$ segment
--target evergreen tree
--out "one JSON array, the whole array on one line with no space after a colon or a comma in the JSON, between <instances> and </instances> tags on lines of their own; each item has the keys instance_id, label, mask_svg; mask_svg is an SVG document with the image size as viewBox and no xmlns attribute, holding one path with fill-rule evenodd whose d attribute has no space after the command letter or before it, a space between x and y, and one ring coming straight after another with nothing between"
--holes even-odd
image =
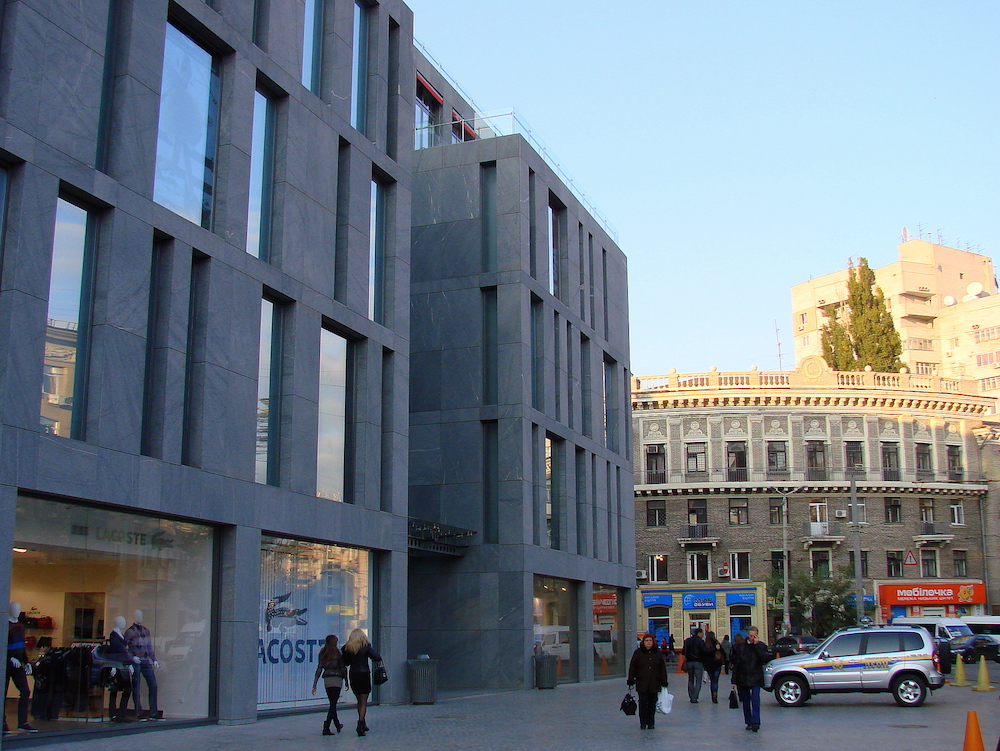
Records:
<instances>
[{"instance_id":1,"label":"evergreen tree","mask_svg":"<svg viewBox=\"0 0 1000 751\"><path fill-rule=\"evenodd\" d=\"M850 265L848 271L848 293L845 305L845 320L841 321L832 305L824 309L830 319L821 329L821 340L824 360L835 370L858 370L870 365L876 372L896 372L903 366L900 357L902 350L901 339L894 325L882 292L876 285L874 272L869 268L866 258L860 258L858 266Z\"/></svg>"}]
</instances>

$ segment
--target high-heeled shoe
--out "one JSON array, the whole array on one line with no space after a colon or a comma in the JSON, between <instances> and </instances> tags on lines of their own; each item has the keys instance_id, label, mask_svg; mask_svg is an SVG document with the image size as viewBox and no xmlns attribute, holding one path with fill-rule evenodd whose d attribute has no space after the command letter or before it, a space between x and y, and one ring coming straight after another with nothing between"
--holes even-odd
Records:
<instances>
[{"instance_id":1,"label":"high-heeled shoe","mask_svg":"<svg viewBox=\"0 0 1000 751\"><path fill-rule=\"evenodd\" d=\"M366 721L362 721L362 725L363 725L365 731L370 731L370 729L367 725Z\"/></svg>"},{"instance_id":2,"label":"high-heeled shoe","mask_svg":"<svg viewBox=\"0 0 1000 751\"><path fill-rule=\"evenodd\" d=\"M340 721L335 721L334 724L336 728L337 733L340 733L344 726L343 723L338 722Z\"/></svg>"},{"instance_id":3,"label":"high-heeled shoe","mask_svg":"<svg viewBox=\"0 0 1000 751\"><path fill-rule=\"evenodd\" d=\"M359 721L357 725L356 731L358 736L364 736L366 732L364 723Z\"/></svg>"}]
</instances>

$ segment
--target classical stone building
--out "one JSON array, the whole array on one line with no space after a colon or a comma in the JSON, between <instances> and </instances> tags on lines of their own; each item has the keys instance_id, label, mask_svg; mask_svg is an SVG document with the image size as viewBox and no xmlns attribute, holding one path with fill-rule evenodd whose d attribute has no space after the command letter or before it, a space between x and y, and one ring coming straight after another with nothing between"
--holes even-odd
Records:
<instances>
[{"instance_id":1,"label":"classical stone building","mask_svg":"<svg viewBox=\"0 0 1000 751\"><path fill-rule=\"evenodd\" d=\"M637 578L640 585L639 626L666 623L676 635L701 622L721 632L732 632L767 614L771 630L780 625L781 610L733 593L759 587L787 564L790 575L806 570L822 576L853 568L855 529L860 536L860 564L866 599L876 602L882 620L922 607L924 613L983 613L995 600L987 598L988 564L984 552L984 528L992 513L976 434L993 410L993 399L980 395L974 382L920 375L830 371L820 357L807 357L795 371L681 374L633 378L633 441L636 459ZM901 583L952 585L956 595L906 604L890 593ZM682 596L681 590L706 593L701 602ZM852 514L851 483L856 485L857 503Z\"/></svg>"}]
</instances>

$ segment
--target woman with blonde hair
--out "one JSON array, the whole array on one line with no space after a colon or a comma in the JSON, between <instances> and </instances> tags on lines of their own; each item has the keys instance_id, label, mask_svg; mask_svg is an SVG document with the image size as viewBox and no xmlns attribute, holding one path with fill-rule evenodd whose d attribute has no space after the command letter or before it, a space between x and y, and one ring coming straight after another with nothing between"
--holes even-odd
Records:
<instances>
[{"instance_id":1,"label":"woman with blonde hair","mask_svg":"<svg viewBox=\"0 0 1000 751\"><path fill-rule=\"evenodd\" d=\"M318 654L317 665L312 688L312 695L316 694L318 680L322 676L329 703L329 707L321 735L332 735L330 728L331 720L339 734L344 725L338 720L336 707L347 671L342 658L342 653L338 646L338 639L336 635L331 634L326 637L324 645Z\"/></svg>"},{"instance_id":2,"label":"woman with blonde hair","mask_svg":"<svg viewBox=\"0 0 1000 751\"><path fill-rule=\"evenodd\" d=\"M348 639L343 648L343 658L349 669L349 685L357 700L358 719L357 728L357 734L362 737L369 729L365 721L368 697L372 690L371 673L369 661L381 662L381 656L373 650L370 640L362 629L356 628L350 634Z\"/></svg>"}]
</instances>

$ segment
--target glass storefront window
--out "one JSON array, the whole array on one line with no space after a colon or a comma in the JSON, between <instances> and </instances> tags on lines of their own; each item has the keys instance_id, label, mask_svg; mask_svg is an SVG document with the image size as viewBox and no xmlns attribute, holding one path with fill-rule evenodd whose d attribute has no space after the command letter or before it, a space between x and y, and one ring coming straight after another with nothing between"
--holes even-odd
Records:
<instances>
[{"instance_id":1,"label":"glass storefront window","mask_svg":"<svg viewBox=\"0 0 1000 751\"><path fill-rule=\"evenodd\" d=\"M558 658L557 669L557 676L560 681L577 681L578 671L578 656L576 646L578 631L575 616L575 583L564 579L534 575L534 636L535 652L553 654Z\"/></svg>"},{"instance_id":2,"label":"glass storefront window","mask_svg":"<svg viewBox=\"0 0 1000 751\"><path fill-rule=\"evenodd\" d=\"M624 598L617 588L595 584L593 588L593 629L594 671L595 677L614 676L624 675L625 657L624 635L622 631Z\"/></svg>"},{"instance_id":3,"label":"glass storefront window","mask_svg":"<svg viewBox=\"0 0 1000 751\"><path fill-rule=\"evenodd\" d=\"M336 634L343 646L351 630L361 628L371 637L371 577L369 552L361 549L264 536L261 549L261 601L258 652L258 709L266 710L325 705L326 697L311 695L311 689L318 654L327 634Z\"/></svg>"},{"instance_id":4,"label":"glass storefront window","mask_svg":"<svg viewBox=\"0 0 1000 751\"><path fill-rule=\"evenodd\" d=\"M79 730L82 723L130 720L155 712L165 720L203 719L209 716L214 535L208 526L21 496L17 499L10 601L20 602L28 657L34 668L29 680L32 696L31 723L43 731ZM118 665L106 645L119 617L125 621L121 631L132 653L140 658L133 680L110 676L110 668Z\"/></svg>"}]
</instances>

